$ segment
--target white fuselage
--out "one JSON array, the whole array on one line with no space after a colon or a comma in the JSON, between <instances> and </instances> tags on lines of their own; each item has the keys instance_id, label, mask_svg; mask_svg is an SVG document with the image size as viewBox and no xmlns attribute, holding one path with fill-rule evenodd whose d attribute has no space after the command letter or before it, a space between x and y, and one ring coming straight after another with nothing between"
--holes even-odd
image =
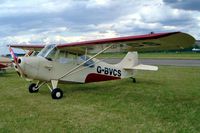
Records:
<instances>
[{"instance_id":1,"label":"white fuselage","mask_svg":"<svg viewBox=\"0 0 200 133\"><path fill-rule=\"evenodd\" d=\"M134 74L123 70L123 68L122 67L118 67L118 66L106 63L97 59L93 59L91 63L92 64L85 64L80 66L80 64L84 61L82 61L78 58L69 59L67 58L65 59L61 58L54 60L51 61L44 58L44 57L37 56L35 57L23 57L19 59L21 59L21 63L19 64L23 72L26 76L27 78L44 81L58 80L60 81L69 82L84 83L101 81L119 79L124 78L128 76L132 76Z\"/></svg>"}]
</instances>

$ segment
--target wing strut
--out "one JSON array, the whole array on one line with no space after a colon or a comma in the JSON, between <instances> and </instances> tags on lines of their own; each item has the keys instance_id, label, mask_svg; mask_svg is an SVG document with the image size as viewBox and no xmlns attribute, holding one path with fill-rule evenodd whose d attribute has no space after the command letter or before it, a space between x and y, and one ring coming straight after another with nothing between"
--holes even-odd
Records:
<instances>
[{"instance_id":1,"label":"wing strut","mask_svg":"<svg viewBox=\"0 0 200 133\"><path fill-rule=\"evenodd\" d=\"M83 62L76 67L70 70L62 76L58 79L60 79L72 73L72 72L80 67L87 62L91 60L97 56L105 51L110 48L113 44L112 44L108 46L93 56L91 57L87 60Z\"/></svg>"}]
</instances>

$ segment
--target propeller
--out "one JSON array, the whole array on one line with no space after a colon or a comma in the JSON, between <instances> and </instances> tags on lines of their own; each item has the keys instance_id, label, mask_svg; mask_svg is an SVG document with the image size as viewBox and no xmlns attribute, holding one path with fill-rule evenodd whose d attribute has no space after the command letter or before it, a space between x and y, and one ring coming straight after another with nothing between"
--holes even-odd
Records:
<instances>
[{"instance_id":1,"label":"propeller","mask_svg":"<svg viewBox=\"0 0 200 133\"><path fill-rule=\"evenodd\" d=\"M15 54L12 48L9 46L9 49L11 56L14 61L13 65L14 63L14 66L17 66L15 68L19 76L24 77L24 75L23 71L19 65L19 63L17 62L21 61Z\"/></svg>"}]
</instances>

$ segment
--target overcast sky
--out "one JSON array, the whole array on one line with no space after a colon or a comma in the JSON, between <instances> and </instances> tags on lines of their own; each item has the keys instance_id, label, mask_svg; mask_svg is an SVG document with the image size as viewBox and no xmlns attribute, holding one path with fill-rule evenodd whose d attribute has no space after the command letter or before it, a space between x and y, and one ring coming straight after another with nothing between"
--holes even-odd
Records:
<instances>
[{"instance_id":1,"label":"overcast sky","mask_svg":"<svg viewBox=\"0 0 200 133\"><path fill-rule=\"evenodd\" d=\"M192 35L197 39L200 39L200 0L0 0L0 54L5 54L7 51L5 45L13 43L21 44L28 43L34 44L49 43L63 43L77 41L88 40L100 38L113 37L131 35L146 34L152 32L162 32L179 31L186 32Z\"/></svg>"}]
</instances>

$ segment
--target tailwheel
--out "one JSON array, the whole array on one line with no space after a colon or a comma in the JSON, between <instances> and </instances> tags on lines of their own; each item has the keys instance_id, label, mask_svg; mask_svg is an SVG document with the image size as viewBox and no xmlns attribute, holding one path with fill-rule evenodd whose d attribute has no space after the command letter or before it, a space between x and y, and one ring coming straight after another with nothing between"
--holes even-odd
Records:
<instances>
[{"instance_id":1,"label":"tailwheel","mask_svg":"<svg viewBox=\"0 0 200 133\"><path fill-rule=\"evenodd\" d=\"M57 88L53 89L51 93L52 99L61 99L63 96L63 92L60 88Z\"/></svg>"},{"instance_id":2,"label":"tailwheel","mask_svg":"<svg viewBox=\"0 0 200 133\"><path fill-rule=\"evenodd\" d=\"M30 87L28 88L30 93L35 93L39 91L39 87L36 85L38 84L32 83L28 86Z\"/></svg>"},{"instance_id":3,"label":"tailwheel","mask_svg":"<svg viewBox=\"0 0 200 133\"><path fill-rule=\"evenodd\" d=\"M136 83L136 78L132 77L131 78L133 83Z\"/></svg>"}]
</instances>

